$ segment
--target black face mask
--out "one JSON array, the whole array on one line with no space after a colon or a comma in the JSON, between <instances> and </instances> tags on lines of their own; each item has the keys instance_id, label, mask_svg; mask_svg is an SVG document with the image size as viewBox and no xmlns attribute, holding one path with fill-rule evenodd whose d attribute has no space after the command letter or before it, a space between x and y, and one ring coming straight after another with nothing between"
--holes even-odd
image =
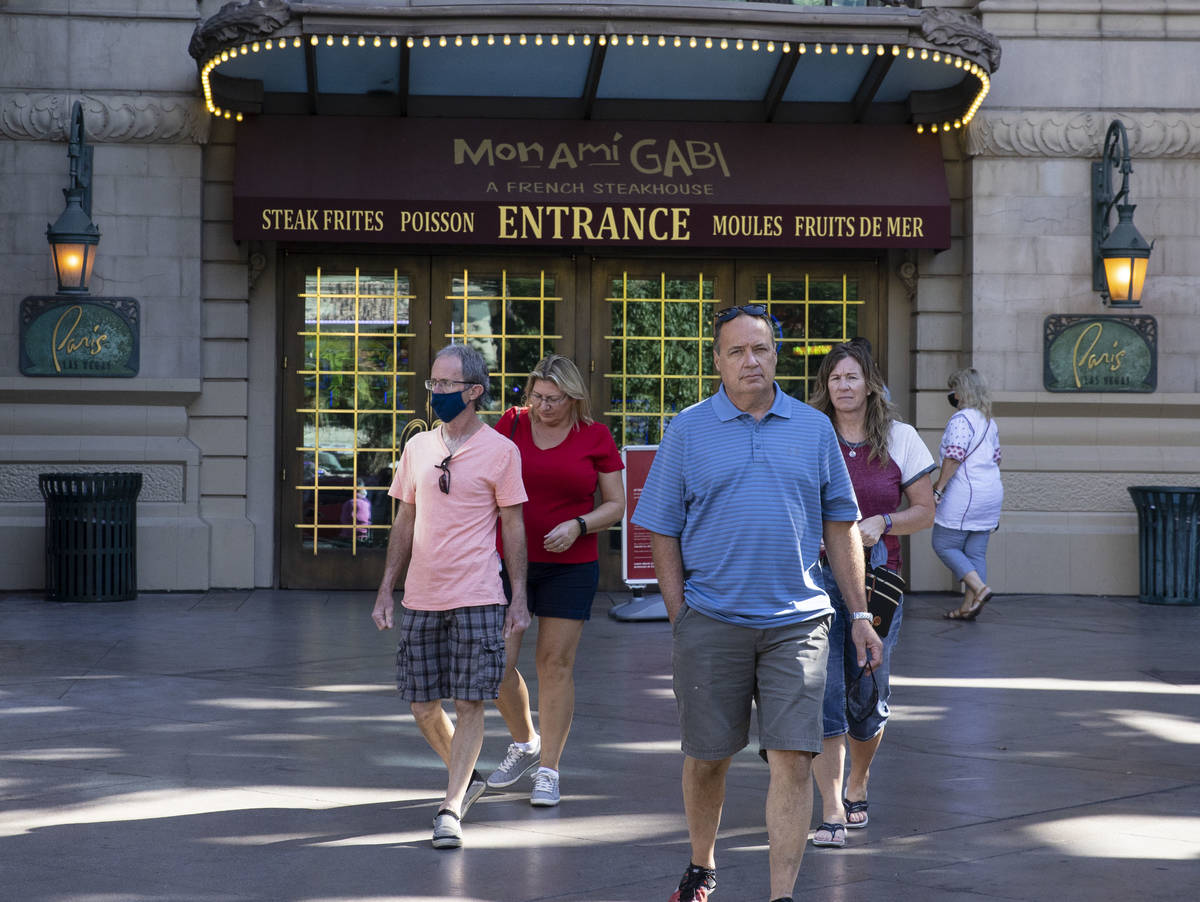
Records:
<instances>
[{"instance_id":1,"label":"black face mask","mask_svg":"<svg viewBox=\"0 0 1200 902\"><path fill-rule=\"evenodd\" d=\"M947 393L947 399L951 407L958 410L959 402L958 396L953 392Z\"/></svg>"}]
</instances>

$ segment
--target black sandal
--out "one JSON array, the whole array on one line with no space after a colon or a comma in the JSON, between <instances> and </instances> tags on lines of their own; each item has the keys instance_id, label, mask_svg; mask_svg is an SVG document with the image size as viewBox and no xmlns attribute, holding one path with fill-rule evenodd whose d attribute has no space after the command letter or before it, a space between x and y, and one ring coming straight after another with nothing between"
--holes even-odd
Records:
<instances>
[{"instance_id":1,"label":"black sandal","mask_svg":"<svg viewBox=\"0 0 1200 902\"><path fill-rule=\"evenodd\" d=\"M847 818L846 829L860 829L866 827L870 818L867 813L869 804L866 799L852 802L843 797L843 803ZM863 820L856 822L852 822L849 815L853 813L857 814L859 813L863 814Z\"/></svg>"},{"instance_id":2,"label":"black sandal","mask_svg":"<svg viewBox=\"0 0 1200 902\"><path fill-rule=\"evenodd\" d=\"M824 822L818 826L816 832L827 831L830 835L830 840L818 840L814 834L812 841L813 845L819 847L825 847L840 848L845 846L846 842L845 825L837 823Z\"/></svg>"}]
</instances>

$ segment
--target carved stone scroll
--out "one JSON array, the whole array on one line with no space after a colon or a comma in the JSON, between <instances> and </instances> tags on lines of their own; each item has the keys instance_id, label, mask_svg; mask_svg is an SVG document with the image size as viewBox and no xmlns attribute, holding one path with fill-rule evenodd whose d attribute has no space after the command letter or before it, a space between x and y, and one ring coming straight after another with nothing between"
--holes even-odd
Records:
<instances>
[{"instance_id":1,"label":"carved stone scroll","mask_svg":"<svg viewBox=\"0 0 1200 902\"><path fill-rule=\"evenodd\" d=\"M1001 46L995 35L985 29L976 17L957 10L942 8L922 9L921 18L922 37L930 43L942 47L952 47L969 56L986 59L988 71L994 73L999 67L1001 56Z\"/></svg>"},{"instance_id":2,"label":"carved stone scroll","mask_svg":"<svg viewBox=\"0 0 1200 902\"><path fill-rule=\"evenodd\" d=\"M198 62L205 60L217 49L232 44L256 40L270 35L287 25L291 19L291 8L285 0L235 0L226 4L213 16L197 25L190 40L188 52Z\"/></svg>"}]
</instances>

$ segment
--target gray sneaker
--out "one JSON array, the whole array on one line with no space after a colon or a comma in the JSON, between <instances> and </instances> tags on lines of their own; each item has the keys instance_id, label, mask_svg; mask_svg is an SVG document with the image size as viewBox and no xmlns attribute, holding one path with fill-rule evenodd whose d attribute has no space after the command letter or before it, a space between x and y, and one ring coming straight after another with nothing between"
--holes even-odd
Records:
<instances>
[{"instance_id":1,"label":"gray sneaker","mask_svg":"<svg viewBox=\"0 0 1200 902\"><path fill-rule=\"evenodd\" d=\"M540 752L526 752L516 743L511 743L501 764L487 779L487 786L498 789L511 786L539 764L540 758Z\"/></svg>"},{"instance_id":2,"label":"gray sneaker","mask_svg":"<svg viewBox=\"0 0 1200 902\"><path fill-rule=\"evenodd\" d=\"M558 776L540 770L533 778L533 787L530 798L531 805L537 807L553 807L558 805L560 801L559 780Z\"/></svg>"},{"instance_id":3,"label":"gray sneaker","mask_svg":"<svg viewBox=\"0 0 1200 902\"><path fill-rule=\"evenodd\" d=\"M441 809L434 818L433 825L432 846L439 849L446 848L460 848L463 844L462 830L459 817L452 811L448 809Z\"/></svg>"},{"instance_id":4,"label":"gray sneaker","mask_svg":"<svg viewBox=\"0 0 1200 902\"><path fill-rule=\"evenodd\" d=\"M461 812L460 817L465 818L469 809L484 793L488 787L487 783L477 772L473 772L463 799L461 806Z\"/></svg>"}]
</instances>

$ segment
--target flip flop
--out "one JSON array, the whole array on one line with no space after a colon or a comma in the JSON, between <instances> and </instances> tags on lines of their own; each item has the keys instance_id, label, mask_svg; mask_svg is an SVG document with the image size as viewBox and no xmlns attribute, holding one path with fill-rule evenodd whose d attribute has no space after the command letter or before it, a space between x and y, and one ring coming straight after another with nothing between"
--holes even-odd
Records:
<instances>
[{"instance_id":1,"label":"flip flop","mask_svg":"<svg viewBox=\"0 0 1200 902\"><path fill-rule=\"evenodd\" d=\"M859 829L864 828L868 825L869 817L867 814L869 804L866 799L852 802L843 797L843 804L847 817L847 821L846 825L847 829ZM853 813L863 815L863 820L856 822L851 821L849 816Z\"/></svg>"},{"instance_id":2,"label":"flip flop","mask_svg":"<svg viewBox=\"0 0 1200 902\"><path fill-rule=\"evenodd\" d=\"M840 848L845 846L846 842L846 837L845 833L846 825L835 823L824 822L820 824L816 831L818 833L822 831L828 832L831 838L828 840L817 840L814 832L813 846L822 847Z\"/></svg>"},{"instance_id":3,"label":"flip flop","mask_svg":"<svg viewBox=\"0 0 1200 902\"><path fill-rule=\"evenodd\" d=\"M991 599L993 594L991 589L985 585L982 593L977 596L975 603L971 609L976 617L981 613L983 608Z\"/></svg>"},{"instance_id":4,"label":"flip flop","mask_svg":"<svg viewBox=\"0 0 1200 902\"><path fill-rule=\"evenodd\" d=\"M973 604L965 609L961 608L948 610L943 615L945 619L974 621L981 612L984 606L991 600L993 593L989 587L985 586L982 593L977 596Z\"/></svg>"}]
</instances>

